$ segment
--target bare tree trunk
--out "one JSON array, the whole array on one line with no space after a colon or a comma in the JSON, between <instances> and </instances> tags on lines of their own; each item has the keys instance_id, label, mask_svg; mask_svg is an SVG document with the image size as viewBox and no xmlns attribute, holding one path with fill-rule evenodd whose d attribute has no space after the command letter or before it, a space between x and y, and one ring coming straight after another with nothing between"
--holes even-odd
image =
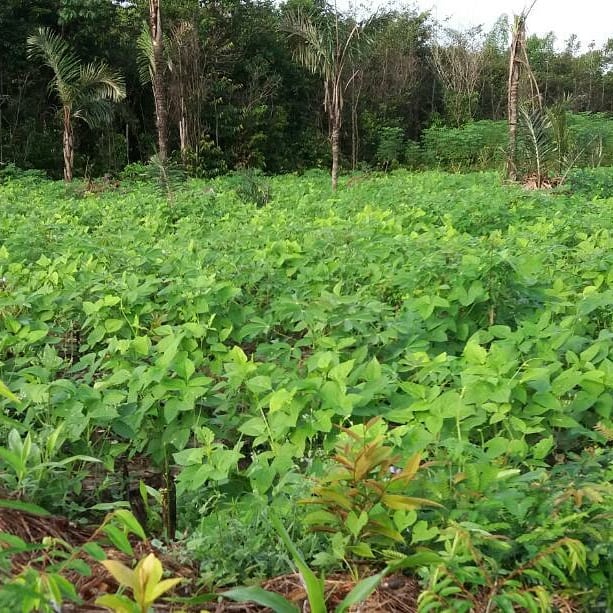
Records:
<instances>
[{"instance_id":1,"label":"bare tree trunk","mask_svg":"<svg viewBox=\"0 0 613 613\"><path fill-rule=\"evenodd\" d=\"M352 148L352 170L356 170L358 164L360 137L359 132L358 109L363 83L363 69L359 69L354 72L354 77L351 82L352 89L351 112L351 126Z\"/></svg>"},{"instance_id":2,"label":"bare tree trunk","mask_svg":"<svg viewBox=\"0 0 613 613\"><path fill-rule=\"evenodd\" d=\"M359 141L358 126L357 107L357 103L355 99L354 93L352 91L351 123L352 157L351 161L352 165L352 170L356 171L355 170L357 166L358 151Z\"/></svg>"},{"instance_id":3,"label":"bare tree trunk","mask_svg":"<svg viewBox=\"0 0 613 613\"><path fill-rule=\"evenodd\" d=\"M125 128L125 132L126 154L126 163L129 164L130 162L130 153L129 132L129 127L128 123L126 123Z\"/></svg>"},{"instance_id":4,"label":"bare tree trunk","mask_svg":"<svg viewBox=\"0 0 613 613\"><path fill-rule=\"evenodd\" d=\"M74 139L73 134L71 113L69 107L64 107L63 112L63 146L64 168L64 180L67 182L71 182L73 178L74 152Z\"/></svg>"},{"instance_id":5,"label":"bare tree trunk","mask_svg":"<svg viewBox=\"0 0 613 613\"><path fill-rule=\"evenodd\" d=\"M331 141L332 163L331 177L332 183L332 190L336 191L337 187L339 168L340 146L339 142L340 140L340 122L338 116L332 117Z\"/></svg>"},{"instance_id":6,"label":"bare tree trunk","mask_svg":"<svg viewBox=\"0 0 613 613\"><path fill-rule=\"evenodd\" d=\"M152 82L155 102L156 118L156 123L158 135L158 154L162 162L166 160L168 156L167 142L168 136L168 113L165 92L163 72L164 68L163 44L162 27L160 5L160 0L150 0L149 4L150 10L150 27L153 49L153 56L154 72Z\"/></svg>"},{"instance_id":7,"label":"bare tree trunk","mask_svg":"<svg viewBox=\"0 0 613 613\"><path fill-rule=\"evenodd\" d=\"M177 38L178 64L178 70L179 108L179 133L181 158L184 165L186 163L189 146L189 134L188 127L189 123L188 119L186 99L186 77L184 67L184 57L185 53L184 44L184 34L190 32L192 26L186 22L182 26L181 34Z\"/></svg>"},{"instance_id":8,"label":"bare tree trunk","mask_svg":"<svg viewBox=\"0 0 613 613\"><path fill-rule=\"evenodd\" d=\"M185 101L183 94L181 94L180 107L181 107L180 114L179 126L180 148L182 161L185 165L187 159L187 155L189 147L188 130L188 124Z\"/></svg>"},{"instance_id":9,"label":"bare tree trunk","mask_svg":"<svg viewBox=\"0 0 613 613\"><path fill-rule=\"evenodd\" d=\"M508 116L509 144L506 169L507 178L514 181L517 179L517 171L516 158L519 92L519 85L521 73L521 60L520 51L523 47L525 40L525 20L523 15L516 17L510 51L508 89Z\"/></svg>"}]
</instances>

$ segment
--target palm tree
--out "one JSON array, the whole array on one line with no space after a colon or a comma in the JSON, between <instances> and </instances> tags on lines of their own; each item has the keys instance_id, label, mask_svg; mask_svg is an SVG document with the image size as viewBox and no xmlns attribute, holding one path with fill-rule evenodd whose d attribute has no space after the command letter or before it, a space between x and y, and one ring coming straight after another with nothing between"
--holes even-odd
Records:
<instances>
[{"instance_id":1,"label":"palm tree","mask_svg":"<svg viewBox=\"0 0 613 613\"><path fill-rule=\"evenodd\" d=\"M168 153L168 113L164 75L165 60L164 55L164 39L162 29L162 20L160 0L149 0L149 12L151 73L156 115L156 125L158 133L158 155L163 164L166 160Z\"/></svg>"},{"instance_id":2,"label":"palm tree","mask_svg":"<svg viewBox=\"0 0 613 613\"><path fill-rule=\"evenodd\" d=\"M113 70L105 62L93 62L83 65L71 49L67 42L47 28L39 28L36 33L27 39L29 58L41 58L42 62L53 70L54 75L48 88L56 94L62 106L63 130L64 179L68 182L73 179L74 147L73 120L80 119L92 127L110 118L110 102L116 102L125 98L125 87L123 79L119 73Z\"/></svg>"},{"instance_id":3,"label":"palm tree","mask_svg":"<svg viewBox=\"0 0 613 613\"><path fill-rule=\"evenodd\" d=\"M294 53L295 59L307 69L323 78L324 86L324 110L328 115L332 157L332 189L336 190L338 178L340 150L340 135L344 102L344 92L359 72L359 70L348 71L347 67L351 64L351 60L358 50L357 42L362 29L359 25L341 21L336 11L333 19L324 19L317 23L313 17L298 10L289 12L285 17L282 27L296 42Z\"/></svg>"}]
</instances>

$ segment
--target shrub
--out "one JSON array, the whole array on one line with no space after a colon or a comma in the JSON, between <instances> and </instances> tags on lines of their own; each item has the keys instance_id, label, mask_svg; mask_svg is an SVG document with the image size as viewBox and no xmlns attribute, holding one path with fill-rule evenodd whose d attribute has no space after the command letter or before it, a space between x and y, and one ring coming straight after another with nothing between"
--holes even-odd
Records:
<instances>
[{"instance_id":1,"label":"shrub","mask_svg":"<svg viewBox=\"0 0 613 613\"><path fill-rule=\"evenodd\" d=\"M403 139L403 132L402 128L396 127L382 127L379 132L379 140L376 155L376 162L385 170L392 169L397 167L402 153Z\"/></svg>"},{"instance_id":2,"label":"shrub","mask_svg":"<svg viewBox=\"0 0 613 613\"><path fill-rule=\"evenodd\" d=\"M272 198L272 190L270 182L265 179L260 172L252 169L250 169L237 173L239 180L236 192L240 199L247 203L253 204L260 208L266 205Z\"/></svg>"},{"instance_id":3,"label":"shrub","mask_svg":"<svg viewBox=\"0 0 613 613\"><path fill-rule=\"evenodd\" d=\"M503 160L507 142L507 127L505 121L497 121L486 120L469 123L457 128L445 127L431 127L425 130L423 137L423 145L426 157L430 162L447 169L456 170L464 170L475 167L484 169L498 166Z\"/></svg>"}]
</instances>

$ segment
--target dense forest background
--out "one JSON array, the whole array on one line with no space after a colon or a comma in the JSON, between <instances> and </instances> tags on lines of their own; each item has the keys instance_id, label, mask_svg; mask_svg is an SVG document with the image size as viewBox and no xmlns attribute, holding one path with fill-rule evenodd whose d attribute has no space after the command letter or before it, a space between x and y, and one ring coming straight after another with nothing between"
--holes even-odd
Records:
<instances>
[{"instance_id":1,"label":"dense forest background","mask_svg":"<svg viewBox=\"0 0 613 613\"><path fill-rule=\"evenodd\" d=\"M289 11L303 10L321 21L335 17L331 8L318 0L290 0L279 4L264 0L166 0L161 2L165 43L164 80L168 102L170 151L195 175L210 176L238 168L259 168L273 174L330 164L329 130L321 78L295 62L292 39L282 24ZM458 127L476 120L503 120L506 116L510 20L503 15L492 30L454 31L435 21L431 15L404 4L374 13L363 24L363 41L346 66L341 147L344 168L387 164L401 148L407 158L426 128L434 126ZM62 176L62 125L58 101L48 86L52 71L28 57L26 40L38 27L49 27L62 36L83 61L103 60L124 75L127 97L114 107L112 122L93 128L81 124L76 132L76 173L90 176L118 172L128 164L147 160L156 150L155 107L151 84L143 73L143 51L138 41L147 23L149 8L147 1L119 2L106 0L4 0L0 5L0 163L45 170L52 176ZM546 106L564 101L573 112L613 113L613 38L604 45L583 47L575 37L561 44L553 35L528 37L528 55ZM350 30L356 23L356 17L342 15L340 25Z\"/></svg>"}]
</instances>

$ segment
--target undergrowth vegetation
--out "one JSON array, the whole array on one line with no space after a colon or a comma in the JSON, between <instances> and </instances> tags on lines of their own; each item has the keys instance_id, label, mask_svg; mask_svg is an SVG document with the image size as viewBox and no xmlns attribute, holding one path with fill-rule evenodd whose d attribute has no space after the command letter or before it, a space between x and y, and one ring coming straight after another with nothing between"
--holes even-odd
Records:
<instances>
[{"instance_id":1,"label":"undergrowth vegetation","mask_svg":"<svg viewBox=\"0 0 613 613\"><path fill-rule=\"evenodd\" d=\"M202 589L249 582L286 571L298 560L324 572L343 567L358 580L383 568L408 568L422 581L421 611L561 610L572 604L594 612L613 607L613 197L610 168L572 172L564 189L547 193L502 185L497 174L396 173L342 178L339 191L331 196L326 174L318 172L264 179L252 175L183 182L172 189L172 199L152 181L137 178L97 191L15 174L0 185L0 378L17 397L1 399L0 487L5 497L39 505L52 512L102 521L103 513L131 501L152 536L176 538L201 566ZM161 483L150 482L125 468L135 461L163 475ZM150 571L159 579L157 562L149 561Z\"/></svg>"},{"instance_id":2,"label":"undergrowth vegetation","mask_svg":"<svg viewBox=\"0 0 613 613\"><path fill-rule=\"evenodd\" d=\"M550 151L546 161L552 174L564 174L567 170L576 166L583 167L610 166L613 161L613 123L608 115L601 113L570 113L564 103L558 103L541 114L549 120L539 130L539 145L535 154L530 122L522 118L519 125L518 162L523 173L535 171L534 159L543 153L541 149ZM459 127L432 125L423 132L421 146L406 153L405 163L410 166L433 167L456 171L499 169L503 167L508 147L508 126L506 121L479 120L467 123Z\"/></svg>"}]
</instances>

